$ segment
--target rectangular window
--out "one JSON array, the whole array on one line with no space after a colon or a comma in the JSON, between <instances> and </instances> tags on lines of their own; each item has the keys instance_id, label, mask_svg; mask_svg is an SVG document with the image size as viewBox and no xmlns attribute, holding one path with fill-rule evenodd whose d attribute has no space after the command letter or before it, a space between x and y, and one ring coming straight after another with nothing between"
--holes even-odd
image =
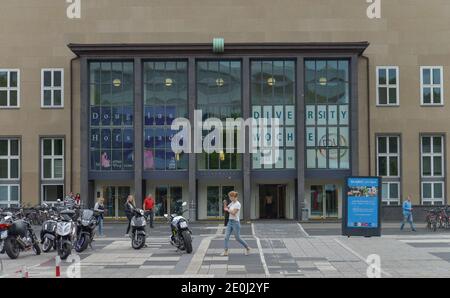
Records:
<instances>
[{"instance_id":1,"label":"rectangular window","mask_svg":"<svg viewBox=\"0 0 450 298\"><path fill-rule=\"evenodd\" d=\"M93 62L89 62L90 102L90 171L132 171L134 168L134 66L133 62L114 61Z\"/></svg>"},{"instance_id":2,"label":"rectangular window","mask_svg":"<svg viewBox=\"0 0 450 298\"><path fill-rule=\"evenodd\" d=\"M425 205L439 205L444 203L444 186L445 176L444 163L445 165L444 156L444 137L441 135L426 135L421 137L420 147L421 145L421 173L422 203Z\"/></svg>"},{"instance_id":3,"label":"rectangular window","mask_svg":"<svg viewBox=\"0 0 450 298\"><path fill-rule=\"evenodd\" d=\"M13 185L0 185L0 208L18 207L20 204L20 186L15 184L11 184Z\"/></svg>"},{"instance_id":4,"label":"rectangular window","mask_svg":"<svg viewBox=\"0 0 450 298\"><path fill-rule=\"evenodd\" d=\"M395 106L399 105L399 68L396 66L391 66L381 67L382 66L376 68L377 96L377 105L382 106Z\"/></svg>"},{"instance_id":5,"label":"rectangular window","mask_svg":"<svg viewBox=\"0 0 450 298\"><path fill-rule=\"evenodd\" d=\"M443 75L443 66L433 67L424 67L426 66L420 68L421 86L421 105L443 105L444 103Z\"/></svg>"},{"instance_id":6,"label":"rectangular window","mask_svg":"<svg viewBox=\"0 0 450 298\"><path fill-rule=\"evenodd\" d=\"M0 180L20 180L20 143L18 139L0 139Z\"/></svg>"},{"instance_id":7,"label":"rectangular window","mask_svg":"<svg viewBox=\"0 0 450 298\"><path fill-rule=\"evenodd\" d=\"M179 132L171 129L172 122L177 118L188 118L188 111L187 107L188 97L187 62L183 61L165 61L151 62L149 61L144 63L144 170L186 170L188 166L188 157L186 153L175 154L172 149L171 144L172 137Z\"/></svg>"},{"instance_id":8,"label":"rectangular window","mask_svg":"<svg viewBox=\"0 0 450 298\"><path fill-rule=\"evenodd\" d=\"M390 181L388 182L383 182L382 185L382 201L384 205L399 205L400 203L400 182Z\"/></svg>"},{"instance_id":9,"label":"rectangular window","mask_svg":"<svg viewBox=\"0 0 450 298\"><path fill-rule=\"evenodd\" d=\"M46 108L59 108L64 107L64 69L42 69L41 74L41 107Z\"/></svg>"},{"instance_id":10,"label":"rectangular window","mask_svg":"<svg viewBox=\"0 0 450 298\"><path fill-rule=\"evenodd\" d=\"M42 180L64 180L64 140L60 138L45 138L41 140L41 156Z\"/></svg>"},{"instance_id":11,"label":"rectangular window","mask_svg":"<svg viewBox=\"0 0 450 298\"><path fill-rule=\"evenodd\" d=\"M41 187L42 195L41 193L42 203L51 203L49 204L56 203L57 199L63 200L64 198L64 185L62 184L42 184Z\"/></svg>"},{"instance_id":12,"label":"rectangular window","mask_svg":"<svg viewBox=\"0 0 450 298\"><path fill-rule=\"evenodd\" d=\"M0 69L0 108L16 108L20 106L20 71L17 69Z\"/></svg>"},{"instance_id":13,"label":"rectangular window","mask_svg":"<svg viewBox=\"0 0 450 298\"><path fill-rule=\"evenodd\" d=\"M400 177L401 173L400 168L400 136L378 136L376 142L377 164L377 175L382 177L383 181L382 198L383 204L388 205L396 205L400 204Z\"/></svg>"},{"instance_id":14,"label":"rectangular window","mask_svg":"<svg viewBox=\"0 0 450 298\"><path fill-rule=\"evenodd\" d=\"M330 60L305 60L305 109L306 125L305 132L307 152L306 154L307 158L306 164L308 169L349 169L350 149L350 136L349 123L350 111L349 107L350 95L349 60Z\"/></svg>"}]
</instances>

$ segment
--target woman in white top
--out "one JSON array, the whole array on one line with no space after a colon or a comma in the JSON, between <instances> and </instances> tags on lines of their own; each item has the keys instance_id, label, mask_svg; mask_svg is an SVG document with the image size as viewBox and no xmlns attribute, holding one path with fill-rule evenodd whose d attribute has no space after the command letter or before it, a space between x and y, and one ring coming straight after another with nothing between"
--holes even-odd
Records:
<instances>
[{"instance_id":1,"label":"woman in white top","mask_svg":"<svg viewBox=\"0 0 450 298\"><path fill-rule=\"evenodd\" d=\"M235 237L238 242L245 247L245 255L248 255L250 251L250 247L248 245L240 236L240 211L241 205L238 200L238 193L235 191L231 191L228 195L231 201L231 202L224 210L229 213L229 221L226 229L225 240L225 247L224 256L228 256L229 240L232 232L234 232Z\"/></svg>"}]
</instances>

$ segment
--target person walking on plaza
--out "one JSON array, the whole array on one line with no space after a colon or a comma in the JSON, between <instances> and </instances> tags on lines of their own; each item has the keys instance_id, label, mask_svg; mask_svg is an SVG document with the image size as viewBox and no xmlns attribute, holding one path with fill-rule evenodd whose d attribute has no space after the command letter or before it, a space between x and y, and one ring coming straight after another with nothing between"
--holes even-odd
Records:
<instances>
[{"instance_id":1,"label":"person walking on plaza","mask_svg":"<svg viewBox=\"0 0 450 298\"><path fill-rule=\"evenodd\" d=\"M250 252L250 248L246 242L241 238L240 233L240 213L241 205L238 199L238 193L235 191L231 191L228 195L231 201L231 203L224 210L229 213L229 221L226 229L225 238L225 250L223 254L224 256L228 256L229 242L230 236L234 231L235 238L241 245L245 247L245 255L248 255Z\"/></svg>"},{"instance_id":2,"label":"person walking on plaza","mask_svg":"<svg viewBox=\"0 0 450 298\"><path fill-rule=\"evenodd\" d=\"M412 231L414 231L415 233L416 230L413 223L412 206L411 199L411 195L408 195L407 199L403 202L403 207L402 205L403 213L403 221L400 228L402 231L406 222L407 222L410 224Z\"/></svg>"},{"instance_id":3,"label":"person walking on plaza","mask_svg":"<svg viewBox=\"0 0 450 298\"><path fill-rule=\"evenodd\" d=\"M151 194L148 194L144 201L143 207L145 214L146 217L149 218L150 228L153 228L154 214L154 210L155 202Z\"/></svg>"},{"instance_id":4,"label":"person walking on plaza","mask_svg":"<svg viewBox=\"0 0 450 298\"><path fill-rule=\"evenodd\" d=\"M104 235L103 231L104 215L104 209L105 211L104 204L104 198L102 197L100 197L94 207L94 211L97 212L98 212L98 232L100 237L103 237Z\"/></svg>"},{"instance_id":5,"label":"person walking on plaza","mask_svg":"<svg viewBox=\"0 0 450 298\"><path fill-rule=\"evenodd\" d=\"M128 221L128 225L125 236L128 237L129 235L130 230L131 226L131 220L133 216L133 212L132 212L135 208L135 201L133 196L132 195L128 195L127 200L125 204L125 213Z\"/></svg>"}]
</instances>

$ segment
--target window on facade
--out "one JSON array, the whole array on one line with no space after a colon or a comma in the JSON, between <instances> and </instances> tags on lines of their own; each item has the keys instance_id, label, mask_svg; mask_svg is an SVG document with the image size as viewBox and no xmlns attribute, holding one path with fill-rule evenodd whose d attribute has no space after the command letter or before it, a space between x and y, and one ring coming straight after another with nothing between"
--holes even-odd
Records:
<instances>
[{"instance_id":1,"label":"window on facade","mask_svg":"<svg viewBox=\"0 0 450 298\"><path fill-rule=\"evenodd\" d=\"M63 200L64 198L64 185L62 184L44 184L41 186L42 196L42 201L46 203L56 203L57 199Z\"/></svg>"},{"instance_id":2,"label":"window on facade","mask_svg":"<svg viewBox=\"0 0 450 298\"><path fill-rule=\"evenodd\" d=\"M90 77L90 171L121 171L134 169L134 67L132 62L118 62L93 62L89 63Z\"/></svg>"},{"instance_id":3,"label":"window on facade","mask_svg":"<svg viewBox=\"0 0 450 298\"><path fill-rule=\"evenodd\" d=\"M4 184L0 185L0 208L18 207L20 204L20 186L18 185L13 184L11 185Z\"/></svg>"},{"instance_id":4,"label":"window on facade","mask_svg":"<svg viewBox=\"0 0 450 298\"><path fill-rule=\"evenodd\" d=\"M377 105L399 105L399 67L377 67Z\"/></svg>"},{"instance_id":5,"label":"window on facade","mask_svg":"<svg viewBox=\"0 0 450 298\"><path fill-rule=\"evenodd\" d=\"M218 152L208 153L204 152L198 156L198 168L201 170L230 170L241 169L242 165L242 154L237 153L236 141L234 148L226 148L226 139L225 122L227 118L237 118L242 117L242 96L241 61L199 61L197 64L197 109L202 110L202 119L217 118L221 120L223 124L223 148ZM212 139L209 145L214 147L219 140ZM209 131L203 130L203 138L213 130Z\"/></svg>"},{"instance_id":6,"label":"window on facade","mask_svg":"<svg viewBox=\"0 0 450 298\"><path fill-rule=\"evenodd\" d=\"M400 203L400 136L377 136L377 175L382 177L383 181L382 199L384 204L391 205Z\"/></svg>"},{"instance_id":7,"label":"window on facade","mask_svg":"<svg viewBox=\"0 0 450 298\"><path fill-rule=\"evenodd\" d=\"M349 75L349 60L307 60L305 63L305 88L306 146L307 168L312 169L349 169L350 149L349 118L350 116L349 103L350 96Z\"/></svg>"},{"instance_id":8,"label":"window on facade","mask_svg":"<svg viewBox=\"0 0 450 298\"><path fill-rule=\"evenodd\" d=\"M43 69L41 76L41 107L64 107L64 82L63 69Z\"/></svg>"},{"instance_id":9,"label":"window on facade","mask_svg":"<svg viewBox=\"0 0 450 298\"><path fill-rule=\"evenodd\" d=\"M20 74L19 70L5 69L0 69L0 108L5 108L12 107L12 108L20 106Z\"/></svg>"},{"instance_id":10,"label":"window on facade","mask_svg":"<svg viewBox=\"0 0 450 298\"><path fill-rule=\"evenodd\" d=\"M443 67L421 67L421 105L441 105L444 103L444 99L443 92L444 94L443 85Z\"/></svg>"},{"instance_id":11,"label":"window on facade","mask_svg":"<svg viewBox=\"0 0 450 298\"><path fill-rule=\"evenodd\" d=\"M174 119L181 117L188 118L187 102L188 98L187 67L187 62L183 61L160 61L156 62L144 62L144 170L183 170L187 169L188 161L188 155L183 153L175 154L171 148L172 137L178 132L171 129L171 125Z\"/></svg>"},{"instance_id":12,"label":"window on facade","mask_svg":"<svg viewBox=\"0 0 450 298\"><path fill-rule=\"evenodd\" d=\"M64 179L64 140L60 138L46 138L42 140L42 146L41 150L42 154L42 180L59 180Z\"/></svg>"},{"instance_id":13,"label":"window on facade","mask_svg":"<svg viewBox=\"0 0 450 298\"><path fill-rule=\"evenodd\" d=\"M252 154L252 169L294 169L296 166L296 153L295 149L296 143L295 123L296 125L295 112L296 93L295 90L295 62L290 60L253 60L251 63L251 96L252 116L254 120L267 119L279 119L279 131L278 135L271 135L275 132L270 129L263 131L254 128L253 137L254 143L258 143L261 138L266 143L271 145L274 140L278 140L279 149L276 155L272 150L265 150L258 147L257 152Z\"/></svg>"},{"instance_id":14,"label":"window on facade","mask_svg":"<svg viewBox=\"0 0 450 298\"><path fill-rule=\"evenodd\" d=\"M19 139L0 139L0 180L16 180L20 179L20 156Z\"/></svg>"},{"instance_id":15,"label":"window on facade","mask_svg":"<svg viewBox=\"0 0 450 298\"><path fill-rule=\"evenodd\" d=\"M443 204L444 200L444 182L445 178L444 167L444 136L421 136L421 170L422 200L423 204Z\"/></svg>"}]
</instances>

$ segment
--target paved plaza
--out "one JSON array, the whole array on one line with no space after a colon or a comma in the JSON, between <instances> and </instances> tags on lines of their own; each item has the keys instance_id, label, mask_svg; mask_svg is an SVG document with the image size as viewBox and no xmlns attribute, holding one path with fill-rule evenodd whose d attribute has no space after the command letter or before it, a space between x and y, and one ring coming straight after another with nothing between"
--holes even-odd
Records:
<instances>
[{"instance_id":1,"label":"paved plaza","mask_svg":"<svg viewBox=\"0 0 450 298\"><path fill-rule=\"evenodd\" d=\"M257 221L242 225L242 235L252 248L251 255L245 256L242 247L232 238L229 256L222 256L223 249L224 227L218 223L192 223L194 251L192 254L179 253L169 242L168 229L166 224L156 224L154 229L149 229L150 235L147 239L147 247L140 250L132 250L129 238L124 237L125 225L113 223L106 224L106 237L96 239L94 245L79 255L81 262L80 270L82 278L108 277L112 278L131 277L233 277L248 278L271 277L367 277L368 262L367 257L375 254L381 258L381 277L450 277L450 233L443 231L433 233L420 229L416 234L407 230L400 232L396 223L384 224L383 236L379 238L349 238L341 236L339 223L308 223L302 224L292 221ZM5 254L0 255L3 271L0 275L4 278L21 277L21 269L25 267L30 278L55 277L55 251L37 256L30 252L23 252L18 260L10 260ZM62 262L61 277L67 277L69 263Z\"/></svg>"}]
</instances>

